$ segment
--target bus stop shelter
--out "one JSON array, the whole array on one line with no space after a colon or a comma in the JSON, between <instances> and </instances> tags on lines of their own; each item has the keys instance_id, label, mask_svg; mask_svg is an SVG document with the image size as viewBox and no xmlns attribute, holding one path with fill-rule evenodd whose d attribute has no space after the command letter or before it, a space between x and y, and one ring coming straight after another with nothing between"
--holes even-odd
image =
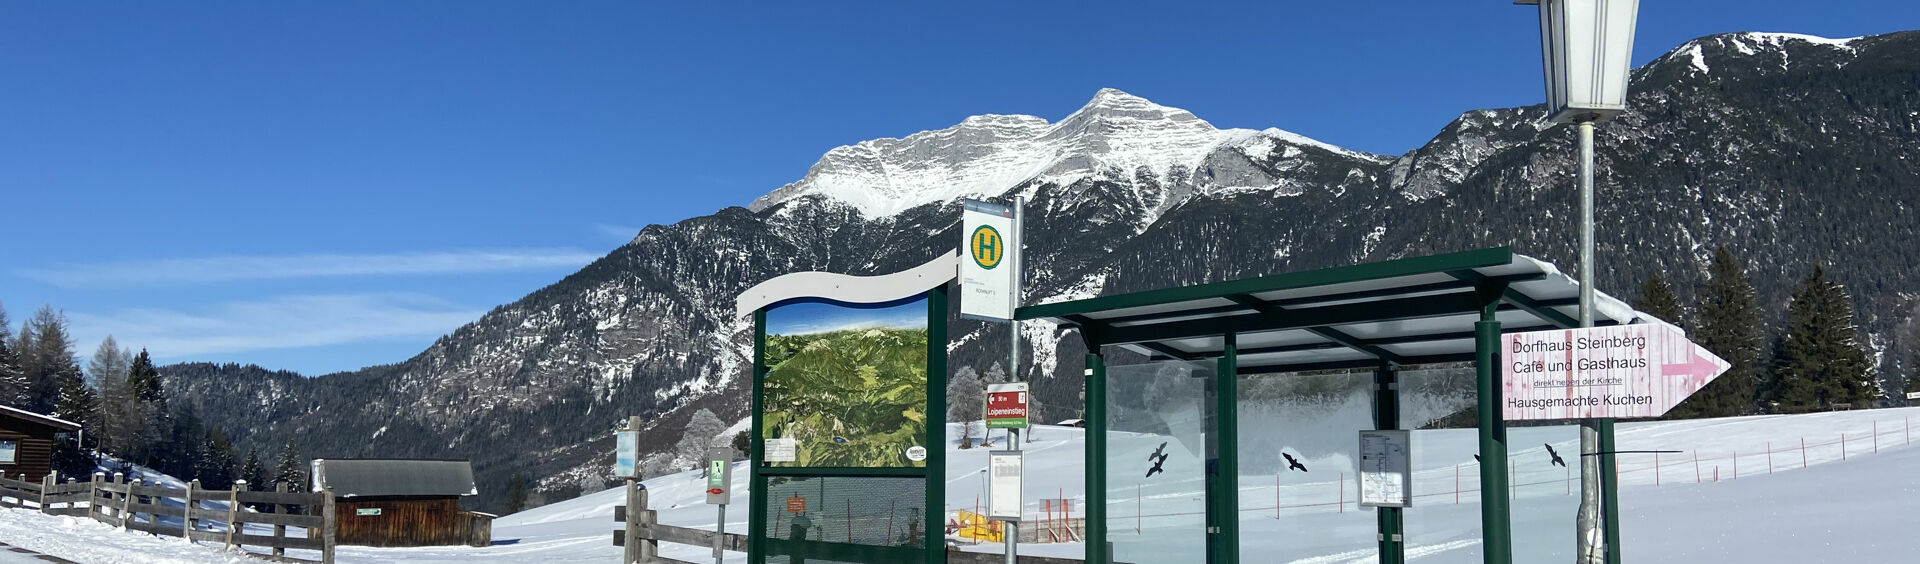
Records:
<instances>
[{"instance_id":1,"label":"bus stop shelter","mask_svg":"<svg viewBox=\"0 0 1920 564\"><path fill-rule=\"evenodd\" d=\"M1172 547L1189 540L1213 564L1240 562L1237 392L1240 377L1337 370L1372 370L1375 428L1394 429L1400 424L1397 373L1404 366L1471 362L1475 368L1480 486L1483 495L1481 514L1485 562L1511 563L1510 514L1507 481L1506 429L1501 419L1500 334L1577 327L1579 284L1550 264L1501 247L1022 307L1016 314L1021 320L1049 320L1075 330L1086 345L1086 561L1101 563L1145 560L1114 554L1108 533L1109 475L1137 470L1109 465L1110 383L1104 347L1121 347L1160 361L1177 361L1193 367L1185 373L1235 376L1190 378L1201 389L1205 448L1203 527L1192 527L1187 539L1167 539ZM1377 509L1380 562L1404 562L1401 509ZM1594 319L1597 326L1657 321L1612 297L1596 292Z\"/></svg>"}]
</instances>

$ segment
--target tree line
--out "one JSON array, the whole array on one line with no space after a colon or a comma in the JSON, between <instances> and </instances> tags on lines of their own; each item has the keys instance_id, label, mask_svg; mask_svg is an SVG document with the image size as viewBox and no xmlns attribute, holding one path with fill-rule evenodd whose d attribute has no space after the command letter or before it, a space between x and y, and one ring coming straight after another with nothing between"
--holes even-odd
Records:
<instances>
[{"instance_id":1,"label":"tree line","mask_svg":"<svg viewBox=\"0 0 1920 564\"><path fill-rule=\"evenodd\" d=\"M83 430L55 442L53 468L63 476L87 477L97 470L118 471L136 465L185 480L197 479L208 489L226 489L243 479L257 489L282 481L297 489L306 487L308 463L289 440L270 469L254 448L240 458L225 429L203 424L198 412L189 405L170 405L160 375L145 348L136 353L121 347L111 335L105 337L84 368L76 355L65 315L50 305L43 306L14 332L6 308L0 303L0 404L80 424Z\"/></svg>"},{"instance_id":2,"label":"tree line","mask_svg":"<svg viewBox=\"0 0 1920 564\"><path fill-rule=\"evenodd\" d=\"M1815 262L1792 294L1783 326L1769 338L1755 291L1741 262L1723 246L1716 249L1692 312L1678 302L1671 287L1657 273L1643 281L1635 308L1686 329L1691 340L1726 360L1731 366L1726 372L1668 413L1667 418L1679 419L1735 416L1768 413L1803 413L1843 408L1869 408L1886 399L1905 396L1892 392L1896 362L1886 362L1887 376L1883 381L1860 335L1850 297L1843 286L1829 279L1826 266ZM1920 380L1912 373L1920 370L1920 338L1902 338L1887 352L1910 357L1904 391L1920 391ZM1902 332L1919 335L1920 314L1908 319Z\"/></svg>"}]
</instances>

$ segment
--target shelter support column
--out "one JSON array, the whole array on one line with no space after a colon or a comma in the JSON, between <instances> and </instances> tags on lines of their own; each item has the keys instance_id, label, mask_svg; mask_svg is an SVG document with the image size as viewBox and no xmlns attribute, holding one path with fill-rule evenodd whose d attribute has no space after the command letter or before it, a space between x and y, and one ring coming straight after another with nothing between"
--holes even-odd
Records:
<instances>
[{"instance_id":1,"label":"shelter support column","mask_svg":"<svg viewBox=\"0 0 1920 564\"><path fill-rule=\"evenodd\" d=\"M1598 426L1600 437L1600 464L1604 536L1606 549L1605 556L1607 564L1621 564L1621 549L1617 470L1615 452L1617 453L1614 428L1615 420L1611 418L1598 419Z\"/></svg>"},{"instance_id":2,"label":"shelter support column","mask_svg":"<svg viewBox=\"0 0 1920 564\"><path fill-rule=\"evenodd\" d=\"M1392 365L1384 362L1374 372L1374 410L1377 430L1394 430L1399 428L1399 406L1397 374ZM1379 549L1379 563L1384 564L1402 564L1406 561L1403 534L1403 508L1393 507L1377 507L1376 511Z\"/></svg>"},{"instance_id":3,"label":"shelter support column","mask_svg":"<svg viewBox=\"0 0 1920 564\"><path fill-rule=\"evenodd\" d=\"M1211 490L1208 495L1213 515L1214 528L1210 533L1210 564L1237 564L1239 543L1238 527L1237 400L1237 338L1235 333L1223 334L1223 355L1218 359L1214 380L1214 408L1216 428L1209 430L1215 437L1217 455L1210 480Z\"/></svg>"},{"instance_id":4,"label":"shelter support column","mask_svg":"<svg viewBox=\"0 0 1920 564\"><path fill-rule=\"evenodd\" d=\"M765 561L766 553L763 541L764 534L754 525L765 523L768 517L767 492L760 475L761 464L764 460L764 438L761 434L764 403L762 389L757 383L765 379L766 332L766 312L764 308L753 311L754 334L751 373L753 380L749 385L751 392L750 402L749 453L749 522L748 564L759 564Z\"/></svg>"},{"instance_id":5,"label":"shelter support column","mask_svg":"<svg viewBox=\"0 0 1920 564\"><path fill-rule=\"evenodd\" d=\"M1481 514L1483 537L1483 555L1485 564L1512 564L1511 529L1507 477L1507 435L1501 413L1503 401L1499 377L1499 350L1501 325L1496 316L1498 305L1497 301L1483 305L1480 320L1475 325L1477 404L1479 439Z\"/></svg>"},{"instance_id":6,"label":"shelter support column","mask_svg":"<svg viewBox=\"0 0 1920 564\"><path fill-rule=\"evenodd\" d=\"M928 564L945 564L947 557L944 545L945 512L944 507L946 480L945 476L947 444L944 424L930 424L926 426L928 452L925 466L927 473L923 476L925 487L925 502L923 543L926 548L924 561ZM928 390L928 413L933 421L943 421L947 410L947 399L944 392L948 377L946 347L948 342L948 286L943 284L928 291ZM1018 374L1017 367L1010 367L1009 374Z\"/></svg>"},{"instance_id":7,"label":"shelter support column","mask_svg":"<svg viewBox=\"0 0 1920 564\"><path fill-rule=\"evenodd\" d=\"M1084 480L1086 493L1085 518L1085 561L1090 564L1110 564L1111 552L1107 540L1107 495L1105 466L1107 442L1106 391L1106 378L1104 360L1097 344L1089 343L1090 352L1086 355L1084 412L1085 434Z\"/></svg>"}]
</instances>

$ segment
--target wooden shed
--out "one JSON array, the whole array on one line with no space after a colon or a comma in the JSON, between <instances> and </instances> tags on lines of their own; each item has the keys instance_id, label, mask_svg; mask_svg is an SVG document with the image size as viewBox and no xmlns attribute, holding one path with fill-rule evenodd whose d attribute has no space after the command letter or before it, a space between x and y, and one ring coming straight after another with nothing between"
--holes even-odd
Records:
<instances>
[{"instance_id":1,"label":"wooden shed","mask_svg":"<svg viewBox=\"0 0 1920 564\"><path fill-rule=\"evenodd\" d=\"M459 545L484 546L491 544L491 515L460 510L460 497L477 495L470 462L465 460L379 459L315 459L312 464L315 489L331 488L335 498L337 543L344 544L388 547L405 546Z\"/></svg>"},{"instance_id":2,"label":"wooden shed","mask_svg":"<svg viewBox=\"0 0 1920 564\"><path fill-rule=\"evenodd\" d=\"M80 425L53 417L6 406L0 405L0 474L26 481L38 482L52 471L52 458L55 442L62 439L62 435L80 430Z\"/></svg>"}]
</instances>

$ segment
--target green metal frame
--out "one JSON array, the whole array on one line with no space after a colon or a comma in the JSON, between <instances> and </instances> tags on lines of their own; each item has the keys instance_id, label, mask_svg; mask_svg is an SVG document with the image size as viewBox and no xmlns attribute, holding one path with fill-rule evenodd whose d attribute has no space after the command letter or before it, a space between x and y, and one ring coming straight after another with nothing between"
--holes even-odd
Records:
<instances>
[{"instance_id":1,"label":"green metal frame","mask_svg":"<svg viewBox=\"0 0 1920 564\"><path fill-rule=\"evenodd\" d=\"M773 549L792 556L840 561L851 559L875 562L903 562L920 561L926 564L944 564L946 560L944 529L946 442L945 425L928 422L925 443L929 449L925 467L909 468L763 467L764 443L757 435L762 426L764 395L763 384L769 368L765 366L766 336L766 312L764 308L753 313L754 343L751 393L751 433L756 436L750 444L749 475L750 485L748 563L763 564ZM897 547L811 541L803 542L767 538L764 529L770 509L767 498L769 478L777 476L808 477L917 477L925 480L925 500L923 546L919 548ZM948 288L944 283L926 292L928 326L928 414L946 413Z\"/></svg>"}]
</instances>

